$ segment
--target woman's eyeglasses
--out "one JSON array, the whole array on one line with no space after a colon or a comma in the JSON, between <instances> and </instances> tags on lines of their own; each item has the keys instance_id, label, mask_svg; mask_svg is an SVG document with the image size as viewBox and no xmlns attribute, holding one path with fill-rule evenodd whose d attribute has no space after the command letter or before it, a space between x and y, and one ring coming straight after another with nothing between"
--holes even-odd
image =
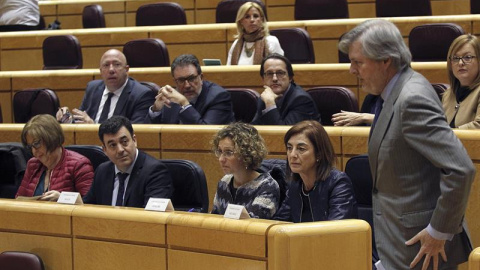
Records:
<instances>
[{"instance_id":1,"label":"woman's eyeglasses","mask_svg":"<svg viewBox=\"0 0 480 270\"><path fill-rule=\"evenodd\" d=\"M41 140L37 140L37 141L32 142L32 144L27 144L26 147L29 151L32 151L32 148L37 149L39 149L41 146Z\"/></svg>"},{"instance_id":2,"label":"woman's eyeglasses","mask_svg":"<svg viewBox=\"0 0 480 270\"><path fill-rule=\"evenodd\" d=\"M456 56L452 56L450 59L451 62L455 64L458 64L460 61L461 59L464 64L468 64L471 63L474 58L476 58L476 56L468 55L461 57Z\"/></svg>"},{"instance_id":3,"label":"woman's eyeglasses","mask_svg":"<svg viewBox=\"0 0 480 270\"><path fill-rule=\"evenodd\" d=\"M226 158L230 158L234 156L235 152L231 150L227 150L223 151L219 150L217 150L214 152L216 157L219 158L222 156Z\"/></svg>"}]
</instances>

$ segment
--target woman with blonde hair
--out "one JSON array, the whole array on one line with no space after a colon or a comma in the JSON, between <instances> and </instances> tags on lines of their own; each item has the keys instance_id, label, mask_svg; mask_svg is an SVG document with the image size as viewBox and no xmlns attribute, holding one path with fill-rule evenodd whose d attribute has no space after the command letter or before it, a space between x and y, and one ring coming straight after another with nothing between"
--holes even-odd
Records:
<instances>
[{"instance_id":1,"label":"woman with blonde hair","mask_svg":"<svg viewBox=\"0 0 480 270\"><path fill-rule=\"evenodd\" d=\"M272 177L269 172L261 173L256 171L260 166L267 153L265 142L254 127L248 124L237 122L229 125L220 130L215 136L212 143L214 152L218 159L223 171L226 175L219 181L216 193L214 199L212 213L217 214L224 214L228 204L235 204L244 206L251 217L257 218L270 219L275 213L279 207L280 193L280 189L278 183Z\"/></svg>"},{"instance_id":2,"label":"woman with blonde hair","mask_svg":"<svg viewBox=\"0 0 480 270\"><path fill-rule=\"evenodd\" d=\"M260 64L264 57L272 53L278 53L283 55L284 53L277 38L269 34L267 23L264 12L260 5L254 2L247 2L238 9L236 20L237 30L236 40L233 43L228 54L227 65L245 65Z\"/></svg>"},{"instance_id":3,"label":"woman with blonde hair","mask_svg":"<svg viewBox=\"0 0 480 270\"><path fill-rule=\"evenodd\" d=\"M446 117L448 122L452 128L469 129L476 129L480 128L480 77L479 62L478 58L480 54L480 41L476 36L469 34L459 36L453 41L449 49L447 61L447 67L450 84L450 88L446 90L442 98L442 102Z\"/></svg>"}]
</instances>

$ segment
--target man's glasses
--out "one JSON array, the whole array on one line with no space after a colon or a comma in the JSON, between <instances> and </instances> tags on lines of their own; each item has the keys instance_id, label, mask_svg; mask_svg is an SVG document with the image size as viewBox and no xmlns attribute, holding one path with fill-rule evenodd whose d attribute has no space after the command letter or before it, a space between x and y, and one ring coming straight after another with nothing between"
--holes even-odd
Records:
<instances>
[{"instance_id":1,"label":"man's glasses","mask_svg":"<svg viewBox=\"0 0 480 270\"><path fill-rule=\"evenodd\" d=\"M122 63L106 63L101 65L101 68L105 70L110 69L111 65L116 70L120 69L124 67Z\"/></svg>"},{"instance_id":2,"label":"man's glasses","mask_svg":"<svg viewBox=\"0 0 480 270\"><path fill-rule=\"evenodd\" d=\"M37 141L32 142L32 144L26 144L26 148L30 151L32 151L32 148L37 149L39 149L41 146L41 140L37 140Z\"/></svg>"},{"instance_id":3,"label":"man's glasses","mask_svg":"<svg viewBox=\"0 0 480 270\"><path fill-rule=\"evenodd\" d=\"M226 158L230 158L234 156L235 152L231 150L227 150L223 151L219 150L217 150L214 152L216 157L219 158L222 156Z\"/></svg>"},{"instance_id":4,"label":"man's glasses","mask_svg":"<svg viewBox=\"0 0 480 270\"><path fill-rule=\"evenodd\" d=\"M467 55L462 57L454 56L450 58L450 59L452 63L457 64L462 60L464 64L466 64L471 63L474 58L477 56Z\"/></svg>"},{"instance_id":5,"label":"man's glasses","mask_svg":"<svg viewBox=\"0 0 480 270\"><path fill-rule=\"evenodd\" d=\"M269 79L272 79L275 74L277 78L280 79L284 78L287 74L287 72L281 70L279 71L273 72L269 71L265 72L264 75L266 77Z\"/></svg>"},{"instance_id":6,"label":"man's glasses","mask_svg":"<svg viewBox=\"0 0 480 270\"><path fill-rule=\"evenodd\" d=\"M191 76L175 79L173 80L175 81L177 85L183 85L188 81L191 85L191 83L195 82L195 80L201 75L191 75Z\"/></svg>"}]
</instances>

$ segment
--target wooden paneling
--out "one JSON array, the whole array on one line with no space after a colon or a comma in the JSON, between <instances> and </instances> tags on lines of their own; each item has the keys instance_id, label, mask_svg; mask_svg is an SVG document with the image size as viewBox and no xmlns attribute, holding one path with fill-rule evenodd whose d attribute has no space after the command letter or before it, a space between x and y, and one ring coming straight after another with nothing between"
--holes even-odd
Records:
<instances>
[{"instance_id":1,"label":"wooden paneling","mask_svg":"<svg viewBox=\"0 0 480 270\"><path fill-rule=\"evenodd\" d=\"M41 234L47 235L66 236L71 235L71 219L70 217L74 207L70 205L61 205L49 202L43 202L40 207L32 207L32 203L6 199L0 199L0 216L5 218L0 218L0 229L4 231Z\"/></svg>"},{"instance_id":2,"label":"wooden paneling","mask_svg":"<svg viewBox=\"0 0 480 270\"><path fill-rule=\"evenodd\" d=\"M37 235L17 233L0 232L0 253L6 251L16 251L31 252L41 257L47 270L72 270L72 242L71 238L57 237L41 235ZM2 215L3 219L7 219L5 215ZM48 215L47 217L52 217L52 215ZM58 225L62 227L63 223Z\"/></svg>"},{"instance_id":3,"label":"wooden paneling","mask_svg":"<svg viewBox=\"0 0 480 270\"><path fill-rule=\"evenodd\" d=\"M322 222L320 226L311 227L308 223L297 224L279 225L272 227L268 234L268 270L309 269L318 269L319 263L322 269L367 270L372 268L371 253L371 230L369 225L365 221L357 220L343 220L341 221L332 221ZM316 257L320 254L330 259L319 262ZM342 234L332 235L333 231L342 232ZM291 252L295 250L300 250L303 252ZM347 225L352 224L351 230ZM347 253L349 258L345 259ZM305 238L306 234L310 237Z\"/></svg>"},{"instance_id":4,"label":"wooden paneling","mask_svg":"<svg viewBox=\"0 0 480 270\"><path fill-rule=\"evenodd\" d=\"M237 220L227 219L220 215L213 215L207 216L195 213L189 214L183 213L180 215L174 214L169 217L167 235L168 243L172 249L193 250L203 250L209 253L223 255L230 254L236 257L249 257L258 260L266 259L267 251L265 244L267 231L272 226L278 223L271 221L257 219Z\"/></svg>"},{"instance_id":5,"label":"wooden paneling","mask_svg":"<svg viewBox=\"0 0 480 270\"><path fill-rule=\"evenodd\" d=\"M94 269L111 270L144 269L151 269L166 270L166 249L164 248L108 242L104 242L80 239L74 239L73 243L74 265L74 270L89 270Z\"/></svg>"},{"instance_id":6,"label":"wooden paneling","mask_svg":"<svg viewBox=\"0 0 480 270\"><path fill-rule=\"evenodd\" d=\"M112 207L100 206L86 206L77 208L73 211L73 233L74 237L79 238L103 241L129 243L144 244L165 247L166 243L166 220L170 214L145 211L142 209L121 207L127 211L111 211Z\"/></svg>"},{"instance_id":7,"label":"wooden paneling","mask_svg":"<svg viewBox=\"0 0 480 270\"><path fill-rule=\"evenodd\" d=\"M246 269L253 270L267 270L267 263L263 261L254 260L241 258L237 258L208 254L174 250L169 249L167 253L168 255L168 270L180 270L191 269L193 265L196 270L228 269L231 270L242 270Z\"/></svg>"}]
</instances>

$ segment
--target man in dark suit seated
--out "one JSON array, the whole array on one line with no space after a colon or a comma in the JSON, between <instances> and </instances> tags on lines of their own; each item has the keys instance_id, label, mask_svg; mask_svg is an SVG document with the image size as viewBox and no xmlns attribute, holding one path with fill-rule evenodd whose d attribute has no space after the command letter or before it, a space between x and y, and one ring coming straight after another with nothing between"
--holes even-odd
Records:
<instances>
[{"instance_id":1,"label":"man in dark suit seated","mask_svg":"<svg viewBox=\"0 0 480 270\"><path fill-rule=\"evenodd\" d=\"M170 198L173 192L172 180L169 172L166 166L160 161L137 149L137 141L131 124L129 120L122 116L113 116L100 125L98 135L103 144L102 148L111 161L102 163L95 171L94 180L90 190L83 199L85 203L117 206L144 207L150 198Z\"/></svg>"},{"instance_id":2,"label":"man in dark suit seated","mask_svg":"<svg viewBox=\"0 0 480 270\"><path fill-rule=\"evenodd\" d=\"M133 123L143 123L149 107L155 99L155 93L128 76L129 67L124 54L117 49L111 49L104 53L100 61L100 71L102 80L95 80L88 83L83 100L79 108L73 110L71 116L67 106L62 108L57 112L57 120L63 123L101 123L107 119L114 115L121 115L126 117Z\"/></svg>"},{"instance_id":3,"label":"man in dark suit seated","mask_svg":"<svg viewBox=\"0 0 480 270\"><path fill-rule=\"evenodd\" d=\"M263 79L265 89L262 93L259 102L258 110L256 115L252 121L252 124L259 125L293 125L304 120L315 120L320 121L320 115L313 100L308 93L294 83L293 78L294 75L292 66L289 59L279 54L273 53L264 58L261 64L260 74Z\"/></svg>"},{"instance_id":4,"label":"man in dark suit seated","mask_svg":"<svg viewBox=\"0 0 480 270\"><path fill-rule=\"evenodd\" d=\"M176 124L227 124L235 120L233 112L230 94L220 86L214 83L204 80L200 65L198 59L193 55L189 54L185 54L177 57L173 62L171 66L171 72L176 85L176 89L168 85L161 88L152 107L151 106L145 121L147 123Z\"/></svg>"}]
</instances>

